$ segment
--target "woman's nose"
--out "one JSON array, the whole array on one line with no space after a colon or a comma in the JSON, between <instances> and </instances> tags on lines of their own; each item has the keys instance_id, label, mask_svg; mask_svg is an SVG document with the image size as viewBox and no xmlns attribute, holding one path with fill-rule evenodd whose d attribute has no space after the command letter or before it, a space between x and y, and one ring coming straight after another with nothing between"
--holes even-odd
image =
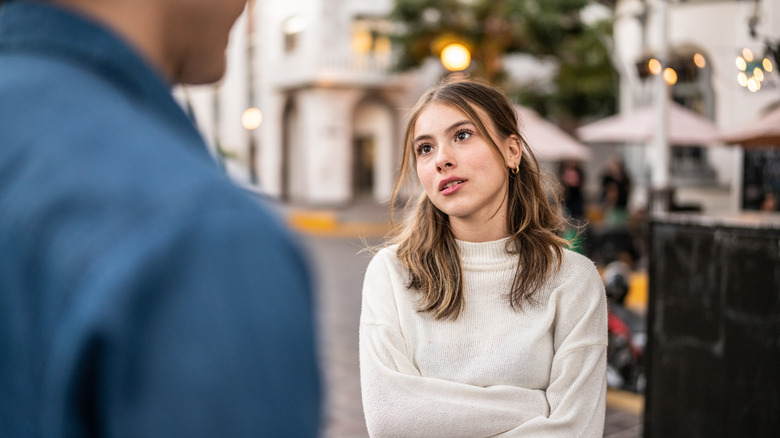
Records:
<instances>
[{"instance_id":1,"label":"woman's nose","mask_svg":"<svg viewBox=\"0 0 780 438\"><path fill-rule=\"evenodd\" d=\"M448 168L453 168L456 164L455 160L447 146L442 146L437 151L436 163L437 169L440 172Z\"/></svg>"}]
</instances>

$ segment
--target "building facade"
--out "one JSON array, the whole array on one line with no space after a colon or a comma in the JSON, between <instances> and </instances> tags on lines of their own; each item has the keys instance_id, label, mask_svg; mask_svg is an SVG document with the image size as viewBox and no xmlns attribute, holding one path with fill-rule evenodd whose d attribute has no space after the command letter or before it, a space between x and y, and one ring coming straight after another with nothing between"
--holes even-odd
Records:
<instances>
[{"instance_id":1,"label":"building facade","mask_svg":"<svg viewBox=\"0 0 780 438\"><path fill-rule=\"evenodd\" d=\"M383 17L392 9L393 0L293 0L250 2L251 14L245 14L234 27L228 54L228 72L223 82L215 86L190 88L178 91L191 105L201 129L231 175L273 197L295 204L341 206L363 198L383 203L388 200L400 160L404 115L423 90L445 72L435 60L417 72L400 74L391 72L393 49L386 35L390 25ZM620 78L619 95L621 112L649 104L657 97L648 79L644 79L638 66L665 48L670 62L679 70L677 83L668 88L672 99L713 120L724 132L749 122L780 97L777 71L768 72L760 90L752 91L738 82L735 60L747 47L757 58L765 56L766 40L780 41L780 1L769 0L617 0L614 9L613 59ZM669 165L677 202L698 204L705 210L735 210L741 208L744 154L740 147L717 145L699 148L672 147ZM653 157L648 147L629 146L616 150L624 157L637 187L632 204L639 209L647 203L642 186L649 186ZM262 123L254 130L242 126L242 112L252 106L262 110ZM598 166L616 149L595 147L588 174L599 174ZM659 15L660 2L666 11Z\"/></svg>"},{"instance_id":2,"label":"building facade","mask_svg":"<svg viewBox=\"0 0 780 438\"><path fill-rule=\"evenodd\" d=\"M623 112L651 103L658 97L649 80L641 77L647 61L665 51L668 64L676 70L677 82L669 87L668 93L672 99L695 112L713 120L723 132L732 130L757 118L765 110L780 99L780 92L776 61L767 50L767 41L776 47L780 40L780 2L769 0L738 1L734 0L618 0L615 7L614 46L620 77L620 107ZM672 185L681 204L699 204L703 210L739 210L743 205L744 152L739 146L715 145L707 147L672 147L669 165ZM772 64L757 90L740 83L738 76L742 71L734 60L749 53L755 64L767 57ZM647 184L652 157L647 148L629 148L626 153L632 172Z\"/></svg>"},{"instance_id":3,"label":"building facade","mask_svg":"<svg viewBox=\"0 0 780 438\"><path fill-rule=\"evenodd\" d=\"M229 71L222 84L216 87L186 90L202 129L223 152L226 168L239 181L254 184L267 195L295 204L338 206L362 199L385 203L389 198L400 161L402 125L405 110L411 106L423 83L420 74L391 74L392 48L386 34L390 24L383 18L392 6L391 0L365 2L357 0L297 0L293 1L256 2L251 15L244 15L233 31L228 55ZM241 111L255 106L263 112L262 122L256 130L248 130L241 125Z\"/></svg>"}]
</instances>

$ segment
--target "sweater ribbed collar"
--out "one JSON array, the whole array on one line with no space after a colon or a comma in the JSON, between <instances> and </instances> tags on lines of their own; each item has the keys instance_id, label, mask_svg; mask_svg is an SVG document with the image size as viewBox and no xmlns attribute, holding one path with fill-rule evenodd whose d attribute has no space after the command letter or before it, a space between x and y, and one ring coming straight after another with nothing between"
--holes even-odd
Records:
<instances>
[{"instance_id":1,"label":"sweater ribbed collar","mask_svg":"<svg viewBox=\"0 0 780 438\"><path fill-rule=\"evenodd\" d=\"M506 244L510 238L506 237L498 240L486 242L471 242L456 240L462 263L464 268L485 268L498 269L505 265L509 266L514 265L517 261L517 255L506 252Z\"/></svg>"}]
</instances>

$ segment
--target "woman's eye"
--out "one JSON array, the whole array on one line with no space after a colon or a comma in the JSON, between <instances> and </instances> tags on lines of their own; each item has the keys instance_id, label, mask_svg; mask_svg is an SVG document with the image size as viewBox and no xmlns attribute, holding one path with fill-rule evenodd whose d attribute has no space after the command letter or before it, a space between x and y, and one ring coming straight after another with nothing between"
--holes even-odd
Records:
<instances>
[{"instance_id":1,"label":"woman's eye","mask_svg":"<svg viewBox=\"0 0 780 438\"><path fill-rule=\"evenodd\" d=\"M417 147L417 154L420 155L424 155L430 153L433 149L433 147L429 144L423 144Z\"/></svg>"},{"instance_id":2,"label":"woman's eye","mask_svg":"<svg viewBox=\"0 0 780 438\"><path fill-rule=\"evenodd\" d=\"M463 141L471 137L472 133L471 131L467 130L461 130L456 133L455 137L456 141Z\"/></svg>"}]
</instances>

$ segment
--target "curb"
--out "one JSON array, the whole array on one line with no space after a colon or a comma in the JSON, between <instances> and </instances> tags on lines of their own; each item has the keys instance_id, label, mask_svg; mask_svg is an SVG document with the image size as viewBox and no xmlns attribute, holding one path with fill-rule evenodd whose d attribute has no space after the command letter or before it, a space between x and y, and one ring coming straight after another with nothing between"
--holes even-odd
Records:
<instances>
[{"instance_id":1,"label":"curb","mask_svg":"<svg viewBox=\"0 0 780 438\"><path fill-rule=\"evenodd\" d=\"M324 237L384 237L391 229L390 224L385 222L342 221L334 211L330 210L308 210L304 211L291 211L287 216L287 224L292 229L305 234Z\"/></svg>"}]
</instances>

